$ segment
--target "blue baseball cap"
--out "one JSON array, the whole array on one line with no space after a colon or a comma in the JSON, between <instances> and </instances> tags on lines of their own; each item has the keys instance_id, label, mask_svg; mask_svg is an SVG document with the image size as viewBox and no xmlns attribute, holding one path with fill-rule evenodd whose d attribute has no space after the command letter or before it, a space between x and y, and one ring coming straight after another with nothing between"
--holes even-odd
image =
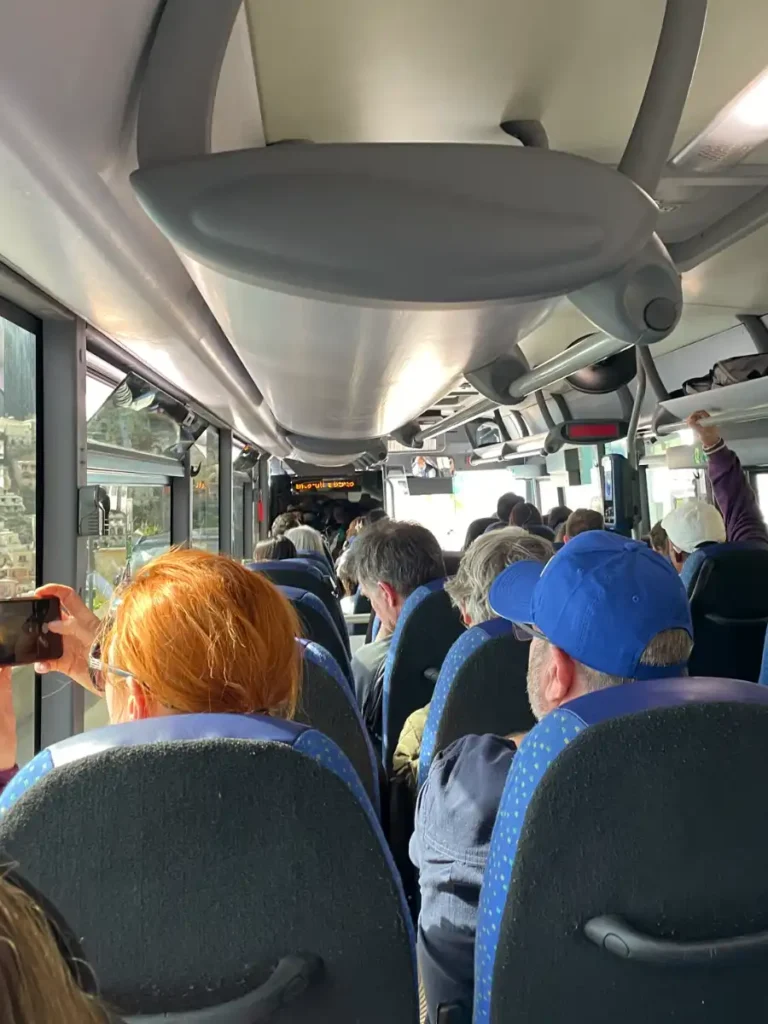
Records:
<instances>
[{"instance_id":1,"label":"blue baseball cap","mask_svg":"<svg viewBox=\"0 0 768 1024\"><path fill-rule=\"evenodd\" d=\"M683 629L694 636L688 599L678 573L668 561L643 544L607 531L587 531L570 540L545 566L529 560L511 564L494 580L488 597L495 614L523 626L527 626L570 655L575 660L598 671L630 679L675 677L686 665L656 667L639 664L644 651L658 633L672 629Z\"/></svg>"}]
</instances>

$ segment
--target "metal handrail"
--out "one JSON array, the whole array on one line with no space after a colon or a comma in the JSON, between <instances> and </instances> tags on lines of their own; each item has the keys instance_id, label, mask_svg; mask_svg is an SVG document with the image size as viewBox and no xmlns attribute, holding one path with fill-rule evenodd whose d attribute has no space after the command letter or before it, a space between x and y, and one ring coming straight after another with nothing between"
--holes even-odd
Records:
<instances>
[{"instance_id":1,"label":"metal handrail","mask_svg":"<svg viewBox=\"0 0 768 1024\"><path fill-rule=\"evenodd\" d=\"M746 408L712 411L707 421L707 425L721 426L754 421L768 418L768 403L763 403L758 405ZM686 421L676 421L665 424L660 424L657 429L657 433L661 435L675 433L684 429L689 429Z\"/></svg>"},{"instance_id":2,"label":"metal handrail","mask_svg":"<svg viewBox=\"0 0 768 1024\"><path fill-rule=\"evenodd\" d=\"M519 400L536 391L548 387L569 375L594 364L631 347L631 343L607 336L600 332L581 340L564 351L540 364L514 381L509 388L510 397L515 400Z\"/></svg>"},{"instance_id":3,"label":"metal handrail","mask_svg":"<svg viewBox=\"0 0 768 1024\"><path fill-rule=\"evenodd\" d=\"M437 423L418 432L414 437L414 441L419 442L424 441L465 425L475 419L499 407L499 403L492 400L483 398L475 402L454 414L444 418Z\"/></svg>"}]
</instances>

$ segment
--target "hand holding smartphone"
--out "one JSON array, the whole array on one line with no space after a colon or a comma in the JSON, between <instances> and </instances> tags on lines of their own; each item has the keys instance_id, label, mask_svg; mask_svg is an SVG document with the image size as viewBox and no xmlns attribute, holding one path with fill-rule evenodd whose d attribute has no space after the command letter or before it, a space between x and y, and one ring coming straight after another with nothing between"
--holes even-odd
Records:
<instances>
[{"instance_id":1,"label":"hand holding smartphone","mask_svg":"<svg viewBox=\"0 0 768 1024\"><path fill-rule=\"evenodd\" d=\"M48 630L48 624L61 618L60 600L55 597L37 598L14 598L0 601L0 665L14 666L43 661L55 661L63 656L62 636Z\"/></svg>"}]
</instances>

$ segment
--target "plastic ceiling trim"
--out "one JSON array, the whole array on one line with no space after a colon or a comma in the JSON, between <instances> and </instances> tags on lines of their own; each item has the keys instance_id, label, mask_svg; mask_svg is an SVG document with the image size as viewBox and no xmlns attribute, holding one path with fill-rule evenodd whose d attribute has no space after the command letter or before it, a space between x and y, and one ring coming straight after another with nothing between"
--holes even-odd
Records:
<instances>
[{"instance_id":1,"label":"plastic ceiling trim","mask_svg":"<svg viewBox=\"0 0 768 1024\"><path fill-rule=\"evenodd\" d=\"M167 0L151 50L142 88L138 115L137 148L140 167L200 156L211 152L211 133L216 90L227 47L242 0Z\"/></svg>"}]
</instances>

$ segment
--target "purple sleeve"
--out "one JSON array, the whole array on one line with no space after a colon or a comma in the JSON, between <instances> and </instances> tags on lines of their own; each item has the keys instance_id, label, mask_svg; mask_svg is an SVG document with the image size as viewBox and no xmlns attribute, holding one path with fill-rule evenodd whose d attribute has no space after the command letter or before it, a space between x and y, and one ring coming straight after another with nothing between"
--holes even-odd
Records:
<instances>
[{"instance_id":1,"label":"purple sleeve","mask_svg":"<svg viewBox=\"0 0 768 1024\"><path fill-rule=\"evenodd\" d=\"M0 793L2 793L11 781L17 774L19 770L18 764L8 769L0 770Z\"/></svg>"},{"instance_id":2,"label":"purple sleeve","mask_svg":"<svg viewBox=\"0 0 768 1024\"><path fill-rule=\"evenodd\" d=\"M762 543L768 546L768 532L753 490L742 468L738 456L724 445L708 456L708 468L714 496L724 518L727 542L748 541Z\"/></svg>"}]
</instances>

